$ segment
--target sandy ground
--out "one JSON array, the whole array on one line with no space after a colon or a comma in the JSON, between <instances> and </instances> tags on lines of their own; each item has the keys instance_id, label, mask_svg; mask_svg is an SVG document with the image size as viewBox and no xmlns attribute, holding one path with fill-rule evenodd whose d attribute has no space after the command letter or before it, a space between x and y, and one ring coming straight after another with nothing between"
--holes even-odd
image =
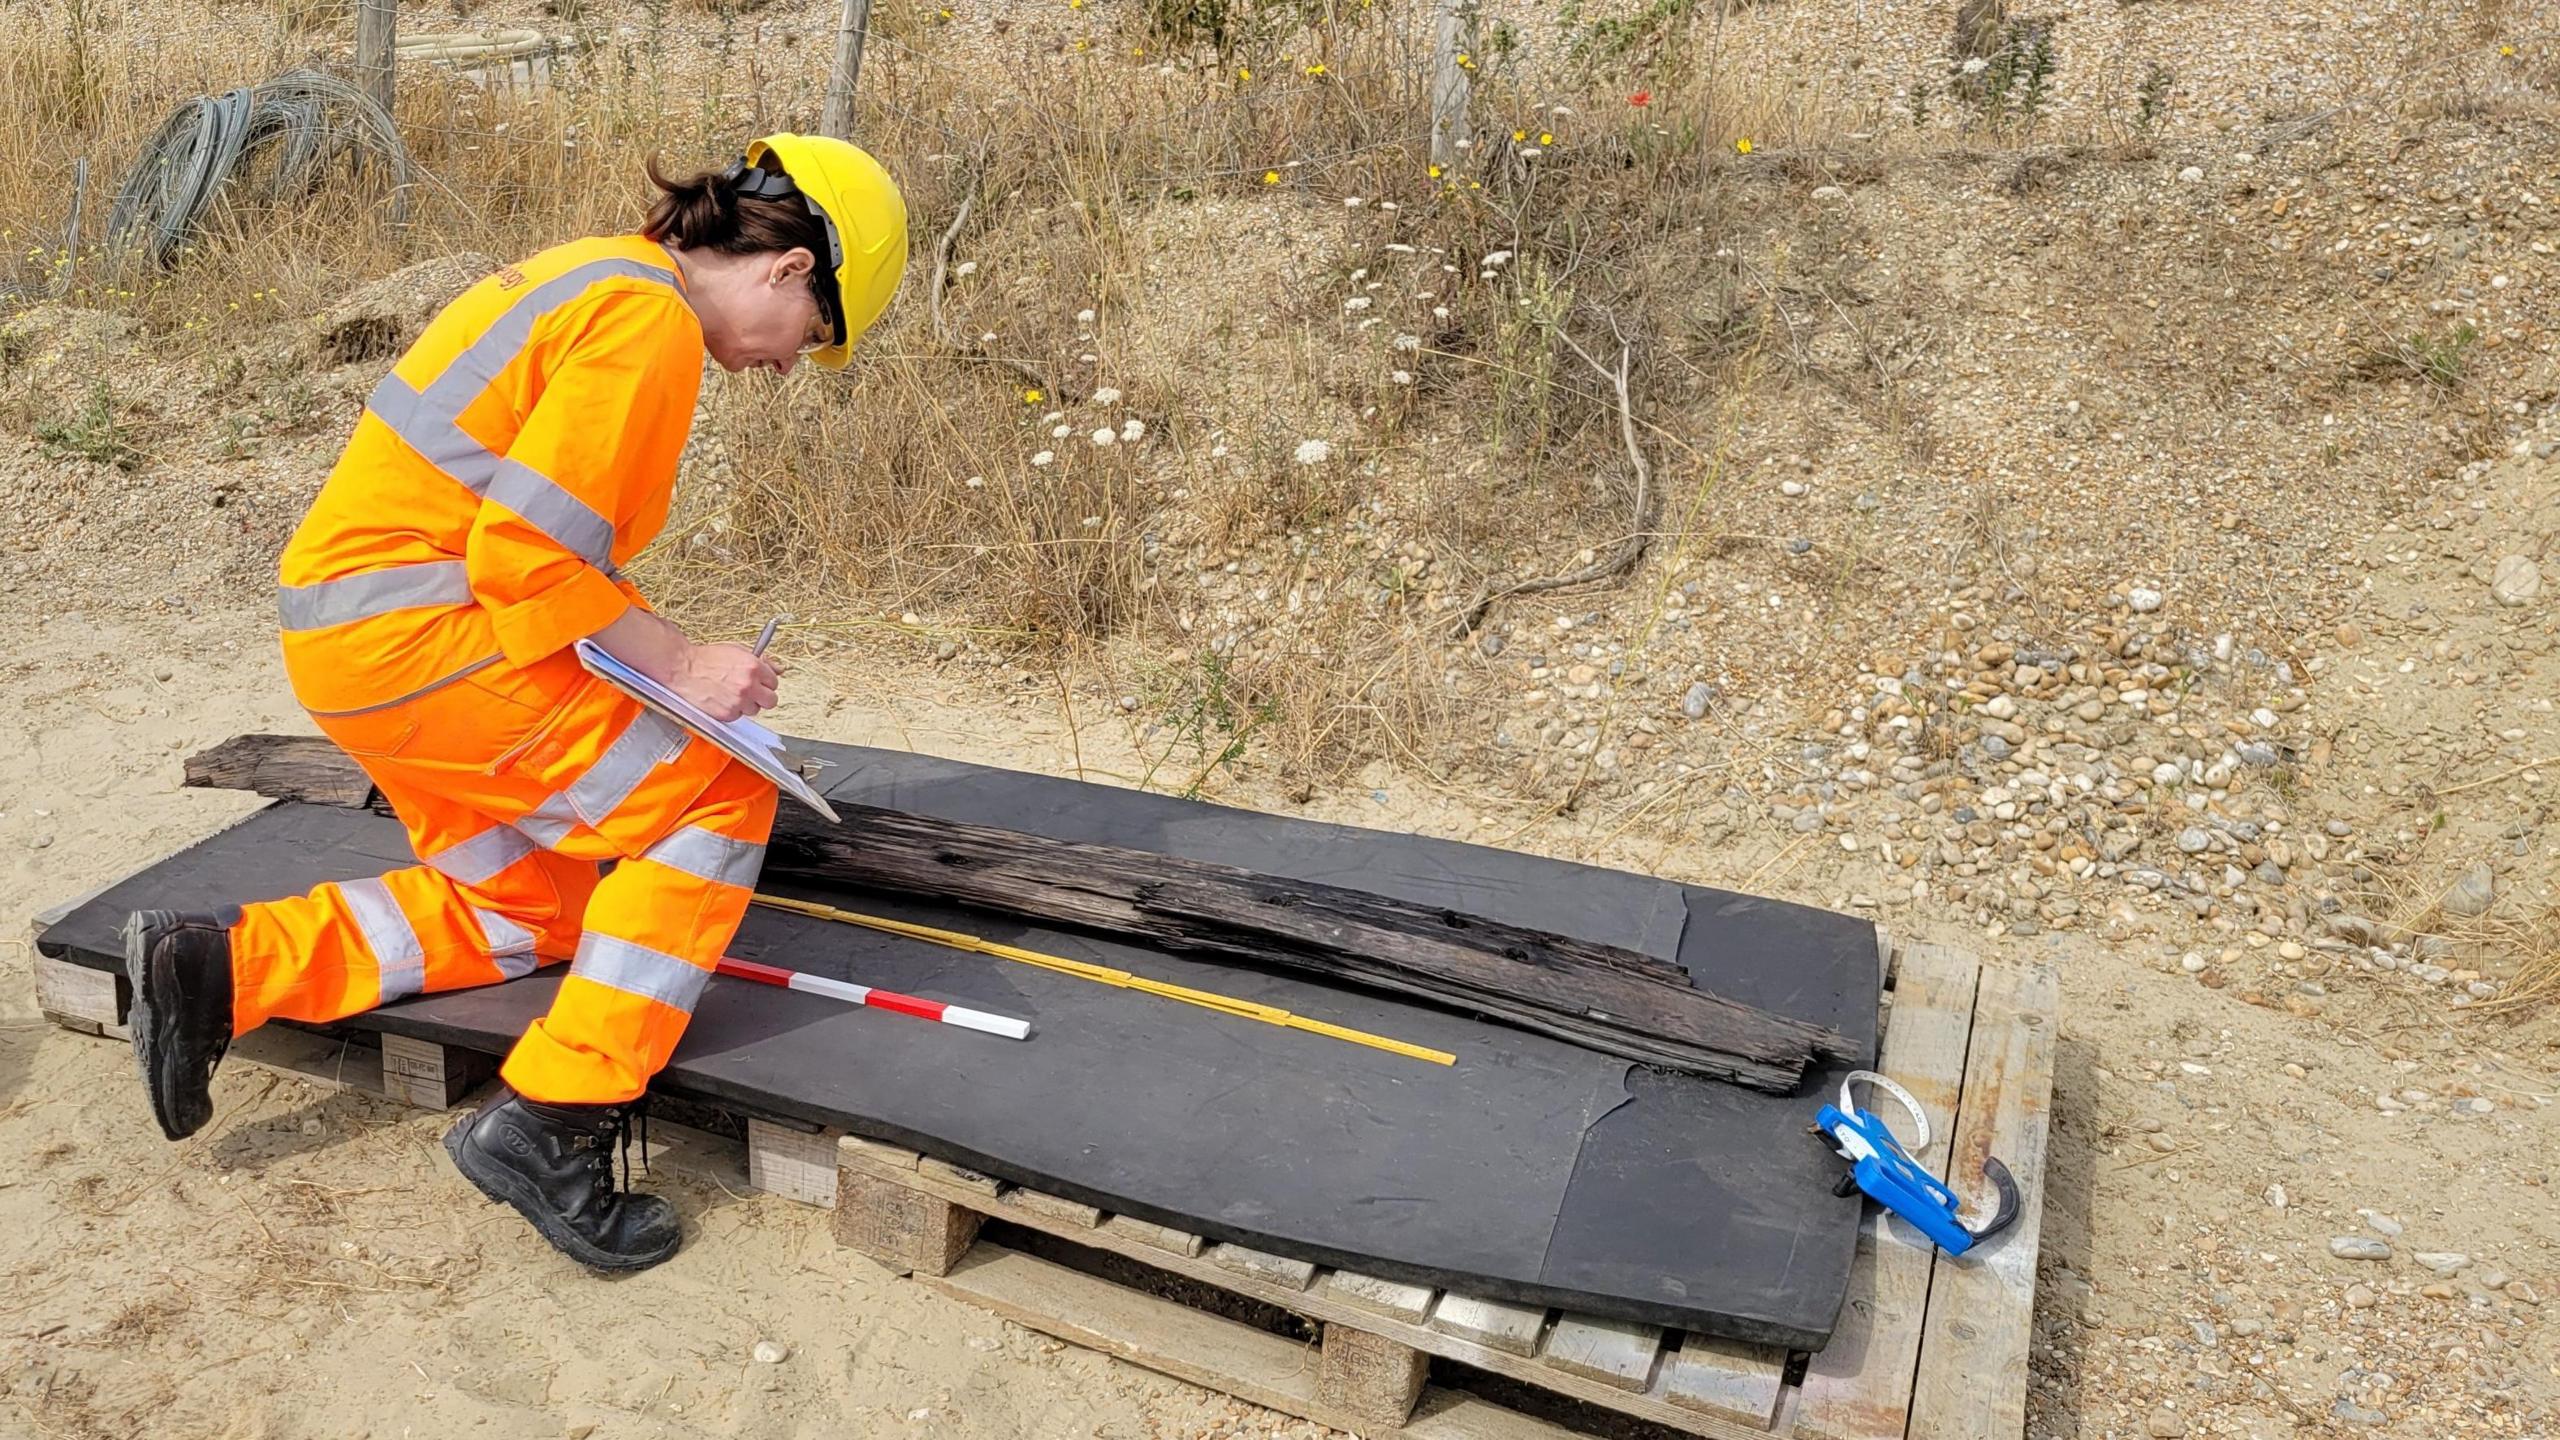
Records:
<instances>
[{"instance_id":1,"label":"sandy ground","mask_svg":"<svg viewBox=\"0 0 2560 1440\"><path fill-rule=\"evenodd\" d=\"M237 1064L217 1080L218 1120L184 1146L156 1138L122 1047L56 1030L32 1013L24 941L15 941L0 978L0 1236L0 1432L31 1435L414 1436L696 1435L1191 1436L1312 1434L1308 1427L1042 1338L893 1278L834 1246L818 1213L745 1190L723 1156L668 1163L650 1183L678 1199L692 1226L688 1248L664 1268L613 1283L579 1274L454 1176L433 1145L446 1120ZM2341 984L2316 1016L2249 1004L2088 937L1986 940L1912 914L1907 934L1969 944L1996 963L2056 962L2065 984L2031 1434L2305 1434L2259 1376L2309 1411L2392 1415L2391 1434L2549 1434L2558 1357L2534 1307L2560 1269L2560 1211L2548 1187L2550 1055L2528 1032L2461 1027L2413 984ZM184 614L7 616L5 770L0 770L0 924L23 937L30 913L222 826L247 802L179 788L181 755L240 730L296 727L256 606ZM803 671L792 678L784 728L1048 770L1111 770L1123 739L1020 707L961 710L876 682L847 699L847 677ZM1815 896L1818 868L1772 868L1777 841L1713 854L1644 855L1554 829L1522 835L1519 844ZM1341 818L1463 835L1508 823L1382 773L1377 786L1311 808ZM2398 1226L2397 1249L2473 1257L2436 1295L2417 1266L2333 1259L2330 1239ZM2429 1115L2379 1109L2375 1098L2416 1088L2488 1102ZM791 1347L779 1366L749 1358L767 1338Z\"/></svg>"}]
</instances>

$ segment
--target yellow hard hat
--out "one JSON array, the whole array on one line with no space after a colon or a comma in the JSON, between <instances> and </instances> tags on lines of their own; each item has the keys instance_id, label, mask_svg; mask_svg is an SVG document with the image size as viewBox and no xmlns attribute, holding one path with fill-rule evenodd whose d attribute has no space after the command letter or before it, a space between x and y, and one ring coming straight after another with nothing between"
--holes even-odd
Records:
<instances>
[{"instance_id":1,"label":"yellow hard hat","mask_svg":"<svg viewBox=\"0 0 2560 1440\"><path fill-rule=\"evenodd\" d=\"M897 291L908 257L908 218L901 192L884 167L869 153L847 142L827 137L778 132L752 142L746 149L745 166L767 172L759 192L776 198L796 191L825 224L832 253L818 258L833 283L818 287L834 333L833 343L805 357L825 368L840 369L847 363L852 345L876 321ZM771 184L787 175L785 187Z\"/></svg>"}]
</instances>

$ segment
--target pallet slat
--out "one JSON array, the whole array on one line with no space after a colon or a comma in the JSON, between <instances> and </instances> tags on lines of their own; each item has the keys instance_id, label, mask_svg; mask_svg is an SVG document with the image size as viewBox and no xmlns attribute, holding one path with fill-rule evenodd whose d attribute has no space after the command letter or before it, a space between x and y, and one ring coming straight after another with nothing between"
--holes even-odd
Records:
<instances>
[{"instance_id":1,"label":"pallet slat","mask_svg":"<svg viewBox=\"0 0 2560 1440\"><path fill-rule=\"evenodd\" d=\"M1652 1393L1671 1404L1707 1413L1730 1415L1763 1428L1771 1425L1780 1401L1786 1363L1785 1351L1687 1334L1678 1350L1665 1353Z\"/></svg>"},{"instance_id":2,"label":"pallet slat","mask_svg":"<svg viewBox=\"0 0 2560 1440\"><path fill-rule=\"evenodd\" d=\"M1001 1197L1006 1204L1087 1228L1097 1227L1104 1221L1104 1213L1095 1207L1036 1191L1017 1187L1007 1191Z\"/></svg>"},{"instance_id":3,"label":"pallet slat","mask_svg":"<svg viewBox=\"0 0 2560 1440\"><path fill-rule=\"evenodd\" d=\"M1948 1179L1971 1215L1986 1213L1990 1187L1981 1178L1983 1158L1997 1154L2021 1179L2021 1210L2013 1227L1964 1259L1938 1265L1933 1281L1908 1438L1912 1440L1968 1440L1974 1436L2020 1434L2024 1428L2031 1319L2059 1005L2058 984L2051 969L1986 971L1982 980L1982 1009L2013 1020L1976 1035L1968 1060Z\"/></svg>"},{"instance_id":4,"label":"pallet slat","mask_svg":"<svg viewBox=\"0 0 2560 1440\"><path fill-rule=\"evenodd\" d=\"M1335 1270L1325 1276L1319 1285L1323 1291L1348 1305L1409 1322L1421 1322L1431 1311L1434 1292L1429 1288L1401 1283L1352 1271Z\"/></svg>"},{"instance_id":5,"label":"pallet slat","mask_svg":"<svg viewBox=\"0 0 2560 1440\"><path fill-rule=\"evenodd\" d=\"M1547 1310L1476 1299L1451 1292L1442 1295L1429 1319L1430 1328L1513 1354L1534 1357L1545 1325Z\"/></svg>"},{"instance_id":6,"label":"pallet slat","mask_svg":"<svg viewBox=\"0 0 2560 1440\"><path fill-rule=\"evenodd\" d=\"M1871 1213L1862 1227L1845 1305L1829 1346L1811 1358L1798 1394L1792 1432L1816 1440L1905 1440L1935 1251L1926 1240L1899 1225L1879 1230L1880 1218ZM1931 1143L1914 1158L1933 1175L1944 1176L1973 1024L1979 967L1971 957L1944 947L1914 944L1899 952L1892 1025L1880 1067L1911 1090L1932 1117Z\"/></svg>"},{"instance_id":7,"label":"pallet slat","mask_svg":"<svg viewBox=\"0 0 2560 1440\"><path fill-rule=\"evenodd\" d=\"M1656 1359L1661 1351L1665 1332L1659 1326L1568 1314L1557 1321L1540 1356L1546 1364L1624 1390L1642 1392L1649 1388Z\"/></svg>"},{"instance_id":8,"label":"pallet slat","mask_svg":"<svg viewBox=\"0 0 2560 1440\"><path fill-rule=\"evenodd\" d=\"M926 1281L936 1289L1032 1329L1261 1406L1342 1429L1376 1430L1326 1405L1319 1393L1321 1371L1303 1344L993 1245L981 1245L947 1276ZM1404 1440L1577 1440L1571 1432L1456 1392L1426 1390L1401 1434Z\"/></svg>"},{"instance_id":9,"label":"pallet slat","mask_svg":"<svg viewBox=\"0 0 2560 1440\"><path fill-rule=\"evenodd\" d=\"M1189 1258L1200 1255L1204 1245L1203 1238L1199 1235L1128 1216L1114 1214L1101 1221L1100 1228L1131 1240Z\"/></svg>"},{"instance_id":10,"label":"pallet slat","mask_svg":"<svg viewBox=\"0 0 2560 1440\"><path fill-rule=\"evenodd\" d=\"M1199 1257L1186 1257L1132 1240L1107 1228L1092 1229L1002 1203L914 1172L882 1172L848 1162L845 1195L836 1214L840 1238L845 1234L845 1207L861 1203L851 1187L858 1181L901 1186L964 1208L999 1214L1015 1223L1090 1248L1102 1250L1279 1307L1327 1325L1348 1324L1423 1351L1711 1440L1769 1440L1769 1429L1636 1393L1546 1364L1348 1303L1324 1284L1309 1284L1310 1275L1333 1273L1267 1256L1285 1268L1276 1272L1264 1268L1247 1246L1209 1246ZM1429 1414L1434 1403L1427 1392L1420 1409Z\"/></svg>"},{"instance_id":11,"label":"pallet slat","mask_svg":"<svg viewBox=\"0 0 2560 1440\"><path fill-rule=\"evenodd\" d=\"M33 963L37 1005L41 1013L58 1025L84 1033L120 1039L130 1039L121 1002L119 978L111 972L79 966L38 953Z\"/></svg>"}]
</instances>

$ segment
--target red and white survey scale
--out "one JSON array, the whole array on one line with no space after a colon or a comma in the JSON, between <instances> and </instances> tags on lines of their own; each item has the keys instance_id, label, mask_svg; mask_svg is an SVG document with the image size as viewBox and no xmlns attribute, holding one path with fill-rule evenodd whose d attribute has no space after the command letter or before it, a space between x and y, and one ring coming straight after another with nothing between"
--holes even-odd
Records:
<instances>
[{"instance_id":1,"label":"red and white survey scale","mask_svg":"<svg viewBox=\"0 0 2560 1440\"><path fill-rule=\"evenodd\" d=\"M804 993L822 995L852 1004L880 1008L932 1021L1017 1040L1027 1039L1030 1027L1026 1021L867 986L724 956L716 962L716 973Z\"/></svg>"}]
</instances>

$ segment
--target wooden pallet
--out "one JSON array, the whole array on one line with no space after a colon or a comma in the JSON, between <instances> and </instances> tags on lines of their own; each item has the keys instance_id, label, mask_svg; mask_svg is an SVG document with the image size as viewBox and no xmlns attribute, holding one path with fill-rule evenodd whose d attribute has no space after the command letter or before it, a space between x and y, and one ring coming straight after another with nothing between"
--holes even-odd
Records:
<instances>
[{"instance_id":1,"label":"wooden pallet","mask_svg":"<svg viewBox=\"0 0 2560 1440\"><path fill-rule=\"evenodd\" d=\"M235 1040L224 1058L250 1061L327 1085L354 1089L423 1108L449 1108L496 1073L496 1057L412 1038L346 1026L304 1026L279 1021ZM46 1018L69 1030L128 1042L129 985L121 976L36 954L34 964L38 1007Z\"/></svg>"},{"instance_id":2,"label":"wooden pallet","mask_svg":"<svg viewBox=\"0 0 2560 1440\"><path fill-rule=\"evenodd\" d=\"M830 1210L837 1239L882 1264L1027 1326L1274 1409L1366 1435L1397 1433L1418 1440L1555 1440L1572 1432L1426 1381L1433 1356L1707 1440L2013 1440L2023 1434L2027 1357L2059 998L2051 971L1986 968L1954 949L1882 947L1889 1002L1882 1065L1931 1111L1933 1141L1917 1158L1944 1179L1951 1154L1971 1214L1984 1204L1981 1158L1996 1152L2018 1177L2024 1204L2015 1228L1971 1260L1946 1260L1902 1226L1862 1229L1846 1306L1830 1346L1810 1357L1644 1325L1485 1300L1267 1254L1022 1188L933 1157L788 1120L744 1117L747 1175L754 1187ZM433 1109L454 1105L495 1071L495 1056L352 1028L273 1025L235 1042L234 1056ZM1296 1314L1321 1329L1316 1347L979 1238L990 1217ZM123 1040L127 997L122 978L37 955L38 1006L64 1027Z\"/></svg>"},{"instance_id":3,"label":"wooden pallet","mask_svg":"<svg viewBox=\"0 0 2560 1440\"><path fill-rule=\"evenodd\" d=\"M1917 1157L1943 1178L1952 1154L1970 1214L1985 1203L1981 1158L1996 1152L2018 1177L2025 1203L2014 1228L1971 1260L1947 1260L1902 1226L1862 1230L1847 1303L1831 1346L1809 1357L1656 1327L1479 1299L1271 1255L1039 1193L891 1145L750 1120L749 1165L758 1185L833 1210L838 1240L885 1265L1028 1326L1286 1412L1358 1432L1433 1437L1562 1434L1470 1397L1424 1392L1430 1358L1441 1357L1567 1398L1711 1440L2013 1440L2024 1432L2027 1355L2059 996L2052 972L1986 969L1959 951L1917 945L1886 961L1891 1005L1882 1064L1932 1112L1932 1144ZM1293 1313L1321 1327L1322 1345L1313 1357L1298 1343L978 1237L991 1217Z\"/></svg>"}]
</instances>

